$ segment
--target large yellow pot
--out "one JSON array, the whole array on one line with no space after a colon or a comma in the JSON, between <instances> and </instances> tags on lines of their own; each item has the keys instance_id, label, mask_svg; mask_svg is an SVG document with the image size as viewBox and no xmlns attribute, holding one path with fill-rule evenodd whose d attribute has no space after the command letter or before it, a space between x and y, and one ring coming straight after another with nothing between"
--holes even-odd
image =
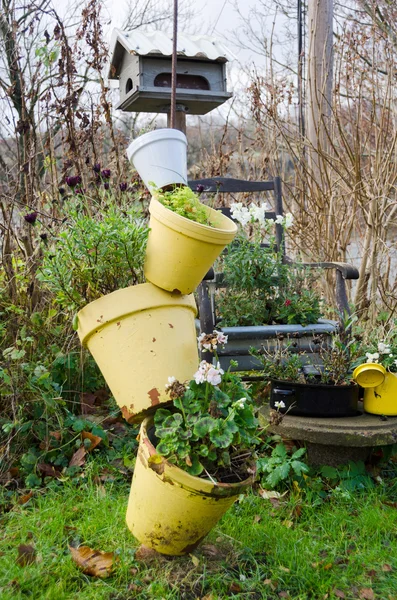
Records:
<instances>
[{"instance_id":1,"label":"large yellow pot","mask_svg":"<svg viewBox=\"0 0 397 600\"><path fill-rule=\"evenodd\" d=\"M78 332L81 342L89 349L100 369L125 418L130 422L140 422L146 413L150 414L159 404L170 400L164 390L170 375L181 381L190 380L197 369L198 361L198 354L195 325L196 306L193 296L176 296L158 288L150 283L146 283L116 291L89 304L78 313Z\"/></svg>"},{"instance_id":2,"label":"large yellow pot","mask_svg":"<svg viewBox=\"0 0 397 600\"><path fill-rule=\"evenodd\" d=\"M126 517L127 525L139 542L163 554L180 556L192 552L243 491L253 484L253 477L237 484L212 483L211 481L192 476L168 462L158 455L148 436L152 423L151 419L146 419L141 426L139 448L131 488Z\"/></svg>"},{"instance_id":3,"label":"large yellow pot","mask_svg":"<svg viewBox=\"0 0 397 600\"><path fill-rule=\"evenodd\" d=\"M387 372L384 379L383 383L374 388L366 388L364 392L364 397L363 406L366 413L393 416L397 416L397 374L393 373Z\"/></svg>"},{"instance_id":4,"label":"large yellow pot","mask_svg":"<svg viewBox=\"0 0 397 600\"><path fill-rule=\"evenodd\" d=\"M221 252L234 238L237 232L237 225L230 219L218 211L205 207L211 220L216 226L212 227L197 223L179 215L164 206L153 197L149 208L151 216L149 224L150 228L144 270L146 279L163 289L183 294L189 294L194 291Z\"/></svg>"}]
</instances>

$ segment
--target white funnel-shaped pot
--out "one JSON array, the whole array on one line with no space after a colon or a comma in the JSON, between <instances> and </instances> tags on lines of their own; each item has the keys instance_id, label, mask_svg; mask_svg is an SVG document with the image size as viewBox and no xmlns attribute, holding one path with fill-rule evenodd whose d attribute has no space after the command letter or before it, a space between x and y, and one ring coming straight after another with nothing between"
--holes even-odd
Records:
<instances>
[{"instance_id":1,"label":"white funnel-shaped pot","mask_svg":"<svg viewBox=\"0 0 397 600\"><path fill-rule=\"evenodd\" d=\"M173 129L159 129L140 136L131 143L127 149L127 154L128 158L132 163L148 189L159 188L174 184L182 184L187 185L187 140L185 135L180 131Z\"/></svg>"}]
</instances>

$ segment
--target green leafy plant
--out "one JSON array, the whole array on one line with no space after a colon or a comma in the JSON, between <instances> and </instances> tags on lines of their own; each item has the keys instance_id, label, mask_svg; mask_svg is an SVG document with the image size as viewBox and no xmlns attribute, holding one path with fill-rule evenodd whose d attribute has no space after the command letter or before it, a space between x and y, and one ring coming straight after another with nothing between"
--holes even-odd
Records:
<instances>
[{"instance_id":1,"label":"green leafy plant","mask_svg":"<svg viewBox=\"0 0 397 600\"><path fill-rule=\"evenodd\" d=\"M188 219L204 225L212 225L205 206L200 201L198 195L186 186L180 186L168 191L160 191L155 189L153 192L154 197L165 206L177 214Z\"/></svg>"},{"instance_id":2,"label":"green leafy plant","mask_svg":"<svg viewBox=\"0 0 397 600\"><path fill-rule=\"evenodd\" d=\"M268 489L273 489L282 482L286 481L293 475L300 477L304 474L309 472L309 468L306 463L300 460L306 452L306 448L301 448L295 451L291 454L288 453L287 449L283 443L278 443L273 449L270 455L261 457L257 461L257 467L258 475L261 476L260 482L262 486Z\"/></svg>"},{"instance_id":3,"label":"green leafy plant","mask_svg":"<svg viewBox=\"0 0 397 600\"><path fill-rule=\"evenodd\" d=\"M250 210L239 203L231 206L233 217L241 223L242 227L237 238L221 259L225 288L218 292L217 302L223 326L261 325L266 324L300 324L305 325L316 322L321 317L320 296L315 287L313 274L309 270L298 263L292 265L284 263L282 251L277 246L274 234L274 221L265 218L264 208L251 204ZM292 217L277 216L278 221L286 230L292 223Z\"/></svg>"},{"instance_id":4,"label":"green leafy plant","mask_svg":"<svg viewBox=\"0 0 397 600\"><path fill-rule=\"evenodd\" d=\"M377 336L371 331L371 340L362 344L362 354L357 360L356 365L365 363L380 364L384 366L390 373L397 373L397 335L394 333L395 329L395 324L394 324L387 333L383 332L381 335L381 341L374 340Z\"/></svg>"},{"instance_id":5,"label":"green leafy plant","mask_svg":"<svg viewBox=\"0 0 397 600\"><path fill-rule=\"evenodd\" d=\"M170 397L173 401L173 410L159 408L154 415L155 435L158 441L156 446L157 452L182 469L193 475L203 475L215 481L241 481L254 471L253 447L258 443L258 424L253 403L248 391L238 375L228 372L224 373L219 364L215 366L203 360L192 381L187 384L183 384L170 377L167 387ZM217 343L225 343L225 336L217 331L210 335L199 337L199 345L216 352Z\"/></svg>"},{"instance_id":6,"label":"green leafy plant","mask_svg":"<svg viewBox=\"0 0 397 600\"><path fill-rule=\"evenodd\" d=\"M48 244L44 252L43 263L38 278L55 294L57 303L66 310L75 311L103 295L128 286L144 282L143 267L149 228L136 208L125 211L113 204L107 211L93 215L81 215L77 209L71 209L69 217L53 243Z\"/></svg>"}]
</instances>

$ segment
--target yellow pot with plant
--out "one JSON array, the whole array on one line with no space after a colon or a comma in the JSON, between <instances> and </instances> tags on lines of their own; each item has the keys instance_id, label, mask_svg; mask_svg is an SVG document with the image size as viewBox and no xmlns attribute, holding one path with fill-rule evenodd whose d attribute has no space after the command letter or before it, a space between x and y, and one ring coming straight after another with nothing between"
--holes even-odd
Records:
<instances>
[{"instance_id":1,"label":"yellow pot with plant","mask_svg":"<svg viewBox=\"0 0 397 600\"><path fill-rule=\"evenodd\" d=\"M180 187L168 192L155 192L149 207L150 214L149 233L144 270L146 279L163 289L182 294L188 294L194 291L222 251L234 238L237 232L237 226L233 221L221 213L201 203L195 193L187 187Z\"/></svg>"},{"instance_id":2,"label":"yellow pot with plant","mask_svg":"<svg viewBox=\"0 0 397 600\"><path fill-rule=\"evenodd\" d=\"M203 361L187 387L171 376L167 388L174 405L172 412L160 407L153 416L142 423L139 439L139 446L126 517L127 524L132 533L142 543L166 555L182 555L191 553L239 496L250 487L254 479L255 467L252 455L254 445L260 440L256 437L258 424L254 413L253 404L239 377Z\"/></svg>"},{"instance_id":3,"label":"yellow pot with plant","mask_svg":"<svg viewBox=\"0 0 397 600\"><path fill-rule=\"evenodd\" d=\"M153 412L158 405L169 400L164 387L170 372L182 380L187 380L196 369L198 358L195 324L196 306L193 296L183 296L170 294L149 283L146 283L116 291L100 298L84 307L78 314L78 334L82 343L92 354L125 418L130 422L140 422L146 414Z\"/></svg>"}]
</instances>

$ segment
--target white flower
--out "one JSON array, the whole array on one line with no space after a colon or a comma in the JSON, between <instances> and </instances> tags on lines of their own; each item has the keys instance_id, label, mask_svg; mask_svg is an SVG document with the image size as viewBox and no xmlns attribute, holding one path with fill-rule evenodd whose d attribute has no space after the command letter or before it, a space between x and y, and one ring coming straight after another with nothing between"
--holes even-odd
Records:
<instances>
[{"instance_id":1,"label":"white flower","mask_svg":"<svg viewBox=\"0 0 397 600\"><path fill-rule=\"evenodd\" d=\"M391 354L390 352L389 357L392 358L393 356L392 352Z\"/></svg>"},{"instance_id":2,"label":"white flower","mask_svg":"<svg viewBox=\"0 0 397 600\"><path fill-rule=\"evenodd\" d=\"M232 203L230 207L233 219L239 222L244 227L251 219L251 215L247 207L243 206L242 203Z\"/></svg>"},{"instance_id":3,"label":"white flower","mask_svg":"<svg viewBox=\"0 0 397 600\"><path fill-rule=\"evenodd\" d=\"M282 215L277 215L275 221L276 224L278 224L282 225L284 221L284 219Z\"/></svg>"},{"instance_id":4,"label":"white flower","mask_svg":"<svg viewBox=\"0 0 397 600\"><path fill-rule=\"evenodd\" d=\"M211 364L205 361L201 361L198 371L193 376L197 385L206 382L207 382L215 386L221 384L221 376L224 372L220 365L218 361L216 368Z\"/></svg>"},{"instance_id":5,"label":"white flower","mask_svg":"<svg viewBox=\"0 0 397 600\"><path fill-rule=\"evenodd\" d=\"M367 361L365 362L370 363L377 363L377 362L379 359L379 353L370 353L368 352L366 353Z\"/></svg>"},{"instance_id":6,"label":"white flower","mask_svg":"<svg viewBox=\"0 0 397 600\"><path fill-rule=\"evenodd\" d=\"M214 334L216 334L218 343L222 345L226 344L228 341L228 336L226 335L222 332L214 331Z\"/></svg>"},{"instance_id":7,"label":"white flower","mask_svg":"<svg viewBox=\"0 0 397 600\"><path fill-rule=\"evenodd\" d=\"M390 354L391 350L390 345L382 342L379 342L378 345L378 352L381 354Z\"/></svg>"},{"instance_id":8,"label":"white flower","mask_svg":"<svg viewBox=\"0 0 397 600\"><path fill-rule=\"evenodd\" d=\"M397 358L395 361L394 359L394 363L397 367Z\"/></svg>"},{"instance_id":9,"label":"white flower","mask_svg":"<svg viewBox=\"0 0 397 600\"><path fill-rule=\"evenodd\" d=\"M263 203L259 206L256 205L252 203L250 206L249 210L250 214L254 220L258 221L261 225L265 223L265 212L270 209L267 203Z\"/></svg>"},{"instance_id":10,"label":"white flower","mask_svg":"<svg viewBox=\"0 0 397 600\"><path fill-rule=\"evenodd\" d=\"M168 384L165 385L165 389L167 389L171 388L174 383L175 383L176 379L174 376L170 376L172 377L168 377Z\"/></svg>"},{"instance_id":11,"label":"white flower","mask_svg":"<svg viewBox=\"0 0 397 600\"><path fill-rule=\"evenodd\" d=\"M244 397L238 400L234 403L234 406L239 409L243 409L245 405L246 399L246 397Z\"/></svg>"},{"instance_id":12,"label":"white flower","mask_svg":"<svg viewBox=\"0 0 397 600\"><path fill-rule=\"evenodd\" d=\"M285 404L283 401L275 401L274 405L277 409L284 408L285 408L286 405Z\"/></svg>"},{"instance_id":13,"label":"white flower","mask_svg":"<svg viewBox=\"0 0 397 600\"><path fill-rule=\"evenodd\" d=\"M285 218L281 215L277 215L275 221L275 223L281 225L286 228L288 228L292 226L293 222L293 215L290 213L286 213Z\"/></svg>"}]
</instances>

